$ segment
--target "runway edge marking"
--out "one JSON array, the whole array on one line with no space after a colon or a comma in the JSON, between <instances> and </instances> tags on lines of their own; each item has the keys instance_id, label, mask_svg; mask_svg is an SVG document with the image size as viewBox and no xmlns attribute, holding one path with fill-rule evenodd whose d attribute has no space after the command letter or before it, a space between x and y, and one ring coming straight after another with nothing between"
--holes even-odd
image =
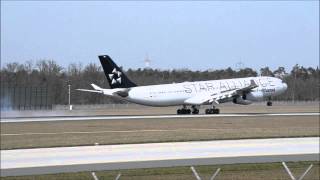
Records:
<instances>
[{"instance_id":1,"label":"runway edge marking","mask_svg":"<svg viewBox=\"0 0 320 180\"><path fill-rule=\"evenodd\" d=\"M52 121L73 121L94 120L107 120L128 119L156 119L177 118L197 118L204 117L202 118L211 117L254 117L275 116L319 116L320 114L320 113L272 113L268 114L264 113L265 114L227 114L205 115L158 115L136 116L109 116L89 117L91 116L85 117L67 117L59 118L61 117L40 118L25 118L9 119L1 118L1 123L20 122L33 122Z\"/></svg>"}]
</instances>

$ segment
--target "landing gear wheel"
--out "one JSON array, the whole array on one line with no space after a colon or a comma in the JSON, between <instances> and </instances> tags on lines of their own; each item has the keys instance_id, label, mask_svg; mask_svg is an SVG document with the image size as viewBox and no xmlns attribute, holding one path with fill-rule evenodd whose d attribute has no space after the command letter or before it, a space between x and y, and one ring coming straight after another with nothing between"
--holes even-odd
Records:
<instances>
[{"instance_id":1,"label":"landing gear wheel","mask_svg":"<svg viewBox=\"0 0 320 180\"><path fill-rule=\"evenodd\" d=\"M272 102L270 101L268 101L267 104L267 106L272 106Z\"/></svg>"},{"instance_id":2,"label":"landing gear wheel","mask_svg":"<svg viewBox=\"0 0 320 180\"><path fill-rule=\"evenodd\" d=\"M218 109L209 108L211 109L206 109L205 112L205 114L219 114L220 112L220 110Z\"/></svg>"},{"instance_id":3,"label":"landing gear wheel","mask_svg":"<svg viewBox=\"0 0 320 180\"><path fill-rule=\"evenodd\" d=\"M199 114L199 110L198 109L194 109L192 112L192 114Z\"/></svg>"},{"instance_id":4,"label":"landing gear wheel","mask_svg":"<svg viewBox=\"0 0 320 180\"><path fill-rule=\"evenodd\" d=\"M193 105L192 107L191 105L192 113L193 114L199 114L199 106L197 106Z\"/></svg>"},{"instance_id":5,"label":"landing gear wheel","mask_svg":"<svg viewBox=\"0 0 320 180\"><path fill-rule=\"evenodd\" d=\"M189 109L178 109L177 112L177 114L191 114L191 110Z\"/></svg>"}]
</instances>

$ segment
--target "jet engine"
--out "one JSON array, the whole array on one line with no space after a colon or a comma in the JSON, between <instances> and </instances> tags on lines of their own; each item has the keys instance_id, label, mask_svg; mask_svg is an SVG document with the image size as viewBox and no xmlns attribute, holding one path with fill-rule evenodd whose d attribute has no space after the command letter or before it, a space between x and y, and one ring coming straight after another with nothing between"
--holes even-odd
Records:
<instances>
[{"instance_id":1,"label":"jet engine","mask_svg":"<svg viewBox=\"0 0 320 180\"><path fill-rule=\"evenodd\" d=\"M247 99L246 95L243 95L239 97L233 99L233 103L238 104L244 105L248 105L252 103L252 101L248 100Z\"/></svg>"}]
</instances>

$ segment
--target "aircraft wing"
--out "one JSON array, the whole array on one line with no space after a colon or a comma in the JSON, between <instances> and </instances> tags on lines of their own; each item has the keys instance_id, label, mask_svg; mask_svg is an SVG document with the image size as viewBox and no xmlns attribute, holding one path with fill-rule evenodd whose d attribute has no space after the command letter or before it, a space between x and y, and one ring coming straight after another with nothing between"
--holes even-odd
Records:
<instances>
[{"instance_id":1,"label":"aircraft wing","mask_svg":"<svg viewBox=\"0 0 320 180\"><path fill-rule=\"evenodd\" d=\"M253 81L255 80L251 80L251 84L248 86L243 88L239 88L231 89L223 91L216 92L209 94L210 93L199 94L186 100L185 101L186 104L198 105L207 104L213 104L211 103L219 104L221 100L222 101L229 99L233 97L240 96L251 91L253 89L259 86Z\"/></svg>"},{"instance_id":2,"label":"aircraft wing","mask_svg":"<svg viewBox=\"0 0 320 180\"><path fill-rule=\"evenodd\" d=\"M259 86L254 82L256 81L252 80L250 81L250 85L246 87L239 89L237 91L238 94L242 94L250 92L251 90Z\"/></svg>"}]
</instances>

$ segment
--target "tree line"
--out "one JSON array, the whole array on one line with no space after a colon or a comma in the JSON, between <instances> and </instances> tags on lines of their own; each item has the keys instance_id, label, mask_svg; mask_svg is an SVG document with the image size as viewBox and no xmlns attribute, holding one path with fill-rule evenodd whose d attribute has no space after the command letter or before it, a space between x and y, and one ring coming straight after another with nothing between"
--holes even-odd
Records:
<instances>
[{"instance_id":1,"label":"tree line","mask_svg":"<svg viewBox=\"0 0 320 180\"><path fill-rule=\"evenodd\" d=\"M8 87L46 87L49 91L48 96L50 96L52 104L68 104L68 85L71 85L71 104L88 104L111 103L123 103L99 94L76 91L77 88L91 89L90 84L93 83L105 88L109 88L108 82L100 65L91 63L84 66L79 63L74 63L70 64L65 68L59 65L53 60L40 60L35 63L28 61L24 63L20 63L16 62L7 64L2 67L0 71L1 83L1 89ZM306 67L295 65L291 70L287 71L284 67L280 67L272 71L267 67L261 68L259 72L249 68L244 68L237 70L230 68L216 70L194 71L187 69L168 70L152 69L148 68L142 69L129 69L124 71L130 79L139 85L146 85L170 83L177 83L187 81L196 81L246 77L251 76L269 76L282 78L288 85L288 90L283 94L275 98L275 100L293 101L319 101L319 67Z\"/></svg>"}]
</instances>

